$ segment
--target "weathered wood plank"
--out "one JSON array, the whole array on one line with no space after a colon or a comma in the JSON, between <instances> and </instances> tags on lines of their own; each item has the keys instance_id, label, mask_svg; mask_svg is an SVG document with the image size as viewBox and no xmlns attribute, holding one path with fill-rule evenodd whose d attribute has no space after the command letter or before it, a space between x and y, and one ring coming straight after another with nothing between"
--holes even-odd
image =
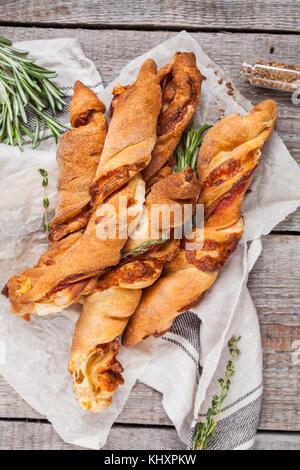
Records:
<instances>
[{"instance_id":1,"label":"weathered wood plank","mask_svg":"<svg viewBox=\"0 0 300 470\"><path fill-rule=\"evenodd\" d=\"M285 236L271 235L264 238L263 243L263 253L250 275L249 286L259 314L264 352L264 395L262 412L259 426L260 430L281 430L300 431L300 357L297 353L300 349L300 344L296 341L300 340L300 294L299 290L300 276L300 237L294 236ZM117 423L154 424L171 424L162 407L160 394L139 383L134 388L121 415L117 419ZM1 378L0 383L0 417L21 418L42 418L33 410Z\"/></svg>"},{"instance_id":2,"label":"weathered wood plank","mask_svg":"<svg viewBox=\"0 0 300 470\"><path fill-rule=\"evenodd\" d=\"M81 450L84 448L75 446L65 443L55 431L51 425L47 423L31 423L11 421L0 421L0 450L7 450ZM115 425L111 430L108 440L103 450L174 450L185 449L185 445L180 441L174 428L141 427L123 426Z\"/></svg>"},{"instance_id":3,"label":"weathered wood plank","mask_svg":"<svg viewBox=\"0 0 300 470\"><path fill-rule=\"evenodd\" d=\"M82 448L65 443L49 424L45 423L31 423L8 421L0 421L0 450L82 450ZM111 431L107 442L103 450L186 450L185 444L180 441L174 428L169 428L163 427L159 428L150 426L144 427L138 427L114 425ZM254 450L300 450L300 433L257 433Z\"/></svg>"},{"instance_id":4,"label":"weathered wood plank","mask_svg":"<svg viewBox=\"0 0 300 470\"><path fill-rule=\"evenodd\" d=\"M294 0L281 2L274 0L253 0L249 1L219 0L201 2L196 0L125 0L121 1L117 0L83 0L76 2L69 0L55 0L51 2L34 0L24 1L11 0L5 14L1 17L1 22L54 25L87 25L98 28L108 26L139 27L188 29L195 30L207 29L214 30L222 29L241 30L274 30L295 32L300 30L300 21L299 2Z\"/></svg>"},{"instance_id":5,"label":"weathered wood plank","mask_svg":"<svg viewBox=\"0 0 300 470\"><path fill-rule=\"evenodd\" d=\"M242 93L255 104L266 98L275 98L279 106L279 117L277 121L277 129L294 158L300 163L300 107L292 104L290 95L280 92L275 92L253 87L243 81L240 76L240 68L243 58L252 54L255 58L267 54L271 45L274 47L274 57L283 61L295 63L300 63L300 35L281 35L213 33L192 33L192 35L217 64L221 66L232 79ZM176 33L161 31L124 31L110 30L102 31L76 29L54 29L13 27L0 27L0 33L17 41L32 39L67 37L74 37L78 38L86 55L93 61L102 75L105 84L116 77L123 66L135 57L145 52ZM298 210L277 226L275 230L288 231L300 231L300 208Z\"/></svg>"},{"instance_id":6,"label":"weathered wood plank","mask_svg":"<svg viewBox=\"0 0 300 470\"><path fill-rule=\"evenodd\" d=\"M295 326L299 325L300 319L300 292L299 288L300 276L300 268L299 264L300 250L300 237L291 235L268 235L262 239L263 246L262 253L250 274L248 284L256 306L259 312L261 324L269 325L275 323L281 324L287 326Z\"/></svg>"},{"instance_id":7,"label":"weathered wood plank","mask_svg":"<svg viewBox=\"0 0 300 470\"><path fill-rule=\"evenodd\" d=\"M254 450L300 450L300 433L271 433L261 432L257 434L254 447Z\"/></svg>"},{"instance_id":8,"label":"weathered wood plank","mask_svg":"<svg viewBox=\"0 0 300 470\"><path fill-rule=\"evenodd\" d=\"M272 430L300 430L300 367L300 358L297 354L300 350L300 297L299 284L300 280L299 259L300 237L271 235L263 239L263 251L249 278L249 288L258 311L261 330L264 358L264 393L259 428ZM294 266L293 258L296 262Z\"/></svg>"}]
</instances>

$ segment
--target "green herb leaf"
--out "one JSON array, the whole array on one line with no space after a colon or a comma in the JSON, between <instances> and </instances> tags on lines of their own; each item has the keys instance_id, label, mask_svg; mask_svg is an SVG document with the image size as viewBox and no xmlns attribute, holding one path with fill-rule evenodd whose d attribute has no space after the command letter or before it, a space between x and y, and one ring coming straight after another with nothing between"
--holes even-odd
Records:
<instances>
[{"instance_id":1,"label":"green herb leaf","mask_svg":"<svg viewBox=\"0 0 300 470\"><path fill-rule=\"evenodd\" d=\"M12 42L8 39L2 36L0 36L0 43L6 45L11 46L12 44Z\"/></svg>"},{"instance_id":2,"label":"green herb leaf","mask_svg":"<svg viewBox=\"0 0 300 470\"><path fill-rule=\"evenodd\" d=\"M177 148L175 152L176 162L177 162L176 169L177 172L182 172L187 167L191 167L196 174L197 172L197 158L199 150L203 140L205 131L212 127L212 126L208 124L204 124L199 130L194 130L194 123L192 123L190 129L186 131L182 138L182 142Z\"/></svg>"},{"instance_id":3,"label":"green herb leaf","mask_svg":"<svg viewBox=\"0 0 300 470\"><path fill-rule=\"evenodd\" d=\"M134 256L147 252L149 247L156 245L158 245L166 242L168 238L161 238L156 240L150 241L146 241L142 243L139 247L133 250L124 250L121 254L121 260L130 256Z\"/></svg>"},{"instance_id":4,"label":"green herb leaf","mask_svg":"<svg viewBox=\"0 0 300 470\"><path fill-rule=\"evenodd\" d=\"M22 150L23 135L26 134L32 139L32 148L34 149L38 147L44 138L46 128L47 126L57 142L61 134L71 127L53 118L42 110L50 108L53 116L57 111L61 111L66 102L62 99L64 93L49 79L57 77L56 72L47 69L36 64L34 59L28 58L28 52L12 47L12 42L8 39L0 36L0 97L1 121L0 142L18 146ZM36 117L35 129L33 133L24 126L27 122L26 107L30 105ZM41 121L44 125L41 132Z\"/></svg>"},{"instance_id":5,"label":"green herb leaf","mask_svg":"<svg viewBox=\"0 0 300 470\"><path fill-rule=\"evenodd\" d=\"M237 338L233 337L228 341L228 347L231 358L228 362L226 367L225 378L219 378L218 382L221 386L220 395L213 396L211 406L207 411L206 418L204 423L201 422L197 424L196 431L193 442L193 450L204 450L207 446L209 441L215 434L216 426L218 422L223 402L227 396L231 385L230 377L234 376L234 362L240 354L240 350L238 349L237 345L241 338L241 335Z\"/></svg>"},{"instance_id":6,"label":"green herb leaf","mask_svg":"<svg viewBox=\"0 0 300 470\"><path fill-rule=\"evenodd\" d=\"M43 204L44 208L48 208L49 206L49 200L48 198L44 198L43 200ZM46 184L43 184L43 186L46 186Z\"/></svg>"},{"instance_id":7,"label":"green herb leaf","mask_svg":"<svg viewBox=\"0 0 300 470\"><path fill-rule=\"evenodd\" d=\"M41 168L38 169L39 174L43 177L42 183L43 191L43 196L44 194L43 200L44 214L42 223L42 227L46 234L47 240L49 244L49 234L50 226L48 218L48 212L47 210L49 206L49 200L47 196L46 188L48 185L48 173L45 169Z\"/></svg>"},{"instance_id":8,"label":"green herb leaf","mask_svg":"<svg viewBox=\"0 0 300 470\"><path fill-rule=\"evenodd\" d=\"M46 170L41 168L39 168L38 171L39 172L41 176L46 177L48 176L48 174Z\"/></svg>"}]
</instances>

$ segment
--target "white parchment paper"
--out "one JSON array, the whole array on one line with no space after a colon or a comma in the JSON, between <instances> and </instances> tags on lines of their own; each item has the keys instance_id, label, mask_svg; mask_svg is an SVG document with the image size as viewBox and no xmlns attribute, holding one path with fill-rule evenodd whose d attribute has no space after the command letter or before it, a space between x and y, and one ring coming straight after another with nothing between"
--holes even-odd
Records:
<instances>
[{"instance_id":1,"label":"white parchment paper","mask_svg":"<svg viewBox=\"0 0 300 470\"><path fill-rule=\"evenodd\" d=\"M28 323L9 313L9 302L4 296L0 296L0 372L19 394L36 410L47 417L65 441L96 449L104 446L111 426L122 409L137 377L164 393L164 406L184 442L199 412L205 410L215 386L213 380L222 364L222 354L227 337L233 333L242 334L243 360L243 373L237 374L236 385L241 384L232 390L233 399L243 392L245 374L253 377L253 386L261 380L261 355L259 329L255 310L246 286L248 273L256 261L261 249L260 236L266 234L300 204L300 170L275 132L264 147L260 167L256 170L250 193L245 198L243 209L246 225L243 242L223 269L216 284L193 311L203 320L201 362L204 370L199 384L187 368L177 391L179 380L175 373L181 361L173 362L161 340L149 339L132 348L122 349L120 359L125 369L125 383L115 395L113 407L97 415L82 410L73 395L71 381L67 368L68 357L74 325L81 307L74 305L61 314L41 318L35 317ZM0 286L2 287L10 276L34 265L41 253L46 249L45 236L41 229L42 205L42 187L37 168L42 167L48 171L50 184L48 191L51 207L55 206L57 169L54 140L48 138L38 151L32 151L28 145L24 153L15 148L0 145ZM233 97L225 85L230 80L222 71L202 50L199 44L187 33L183 32L126 65L116 80L125 85L133 82L145 58L152 57L159 67L165 65L177 51L195 52L199 69L205 77L199 106L195 115L195 124L215 123L220 116L235 112L245 114L252 106L235 88ZM21 43L22 49L27 49L45 65L59 72L58 84L66 87L67 94L71 96L73 83L77 78L94 89L109 107L113 82L103 91L100 76L91 62L85 58L76 39L47 40ZM253 241L252 247L249 252L245 241ZM223 84L217 83L222 76ZM165 378L169 373L168 384Z\"/></svg>"}]
</instances>

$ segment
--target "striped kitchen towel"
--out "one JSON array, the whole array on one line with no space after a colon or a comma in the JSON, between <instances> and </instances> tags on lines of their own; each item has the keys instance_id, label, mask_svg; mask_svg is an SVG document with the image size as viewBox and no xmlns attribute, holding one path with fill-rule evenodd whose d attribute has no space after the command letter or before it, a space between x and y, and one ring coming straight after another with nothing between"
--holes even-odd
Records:
<instances>
[{"instance_id":1,"label":"striped kitchen towel","mask_svg":"<svg viewBox=\"0 0 300 470\"><path fill-rule=\"evenodd\" d=\"M140 378L143 382L163 393L164 408L176 427L180 437L191 449L197 421L204 421L207 410L210 406L213 395L218 394L220 387L217 379L223 377L229 357L227 342L233 335L242 337L239 343L240 354L235 366L235 373L231 380L230 392L223 405L215 435L208 445L208 449L248 449L253 446L260 412L262 396L262 360L259 327L256 311L247 288L247 281L249 269L260 254L261 248L260 240L255 240L251 245L248 252L246 244L242 244L228 262L224 271L219 277L215 285L193 309L176 318L171 330L163 337L154 358L145 370Z\"/></svg>"}]
</instances>

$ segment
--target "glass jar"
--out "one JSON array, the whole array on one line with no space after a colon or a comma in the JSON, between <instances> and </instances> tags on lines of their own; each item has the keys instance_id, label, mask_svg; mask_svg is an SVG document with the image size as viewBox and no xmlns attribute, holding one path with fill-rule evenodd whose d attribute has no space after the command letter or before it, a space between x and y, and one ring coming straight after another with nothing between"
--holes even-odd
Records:
<instances>
[{"instance_id":1,"label":"glass jar","mask_svg":"<svg viewBox=\"0 0 300 470\"><path fill-rule=\"evenodd\" d=\"M270 89L276 89L287 92L293 92L296 90L300 89L300 67L292 64L289 65L281 62L266 60L247 60L242 63L242 73L245 78L249 80L251 84Z\"/></svg>"}]
</instances>

